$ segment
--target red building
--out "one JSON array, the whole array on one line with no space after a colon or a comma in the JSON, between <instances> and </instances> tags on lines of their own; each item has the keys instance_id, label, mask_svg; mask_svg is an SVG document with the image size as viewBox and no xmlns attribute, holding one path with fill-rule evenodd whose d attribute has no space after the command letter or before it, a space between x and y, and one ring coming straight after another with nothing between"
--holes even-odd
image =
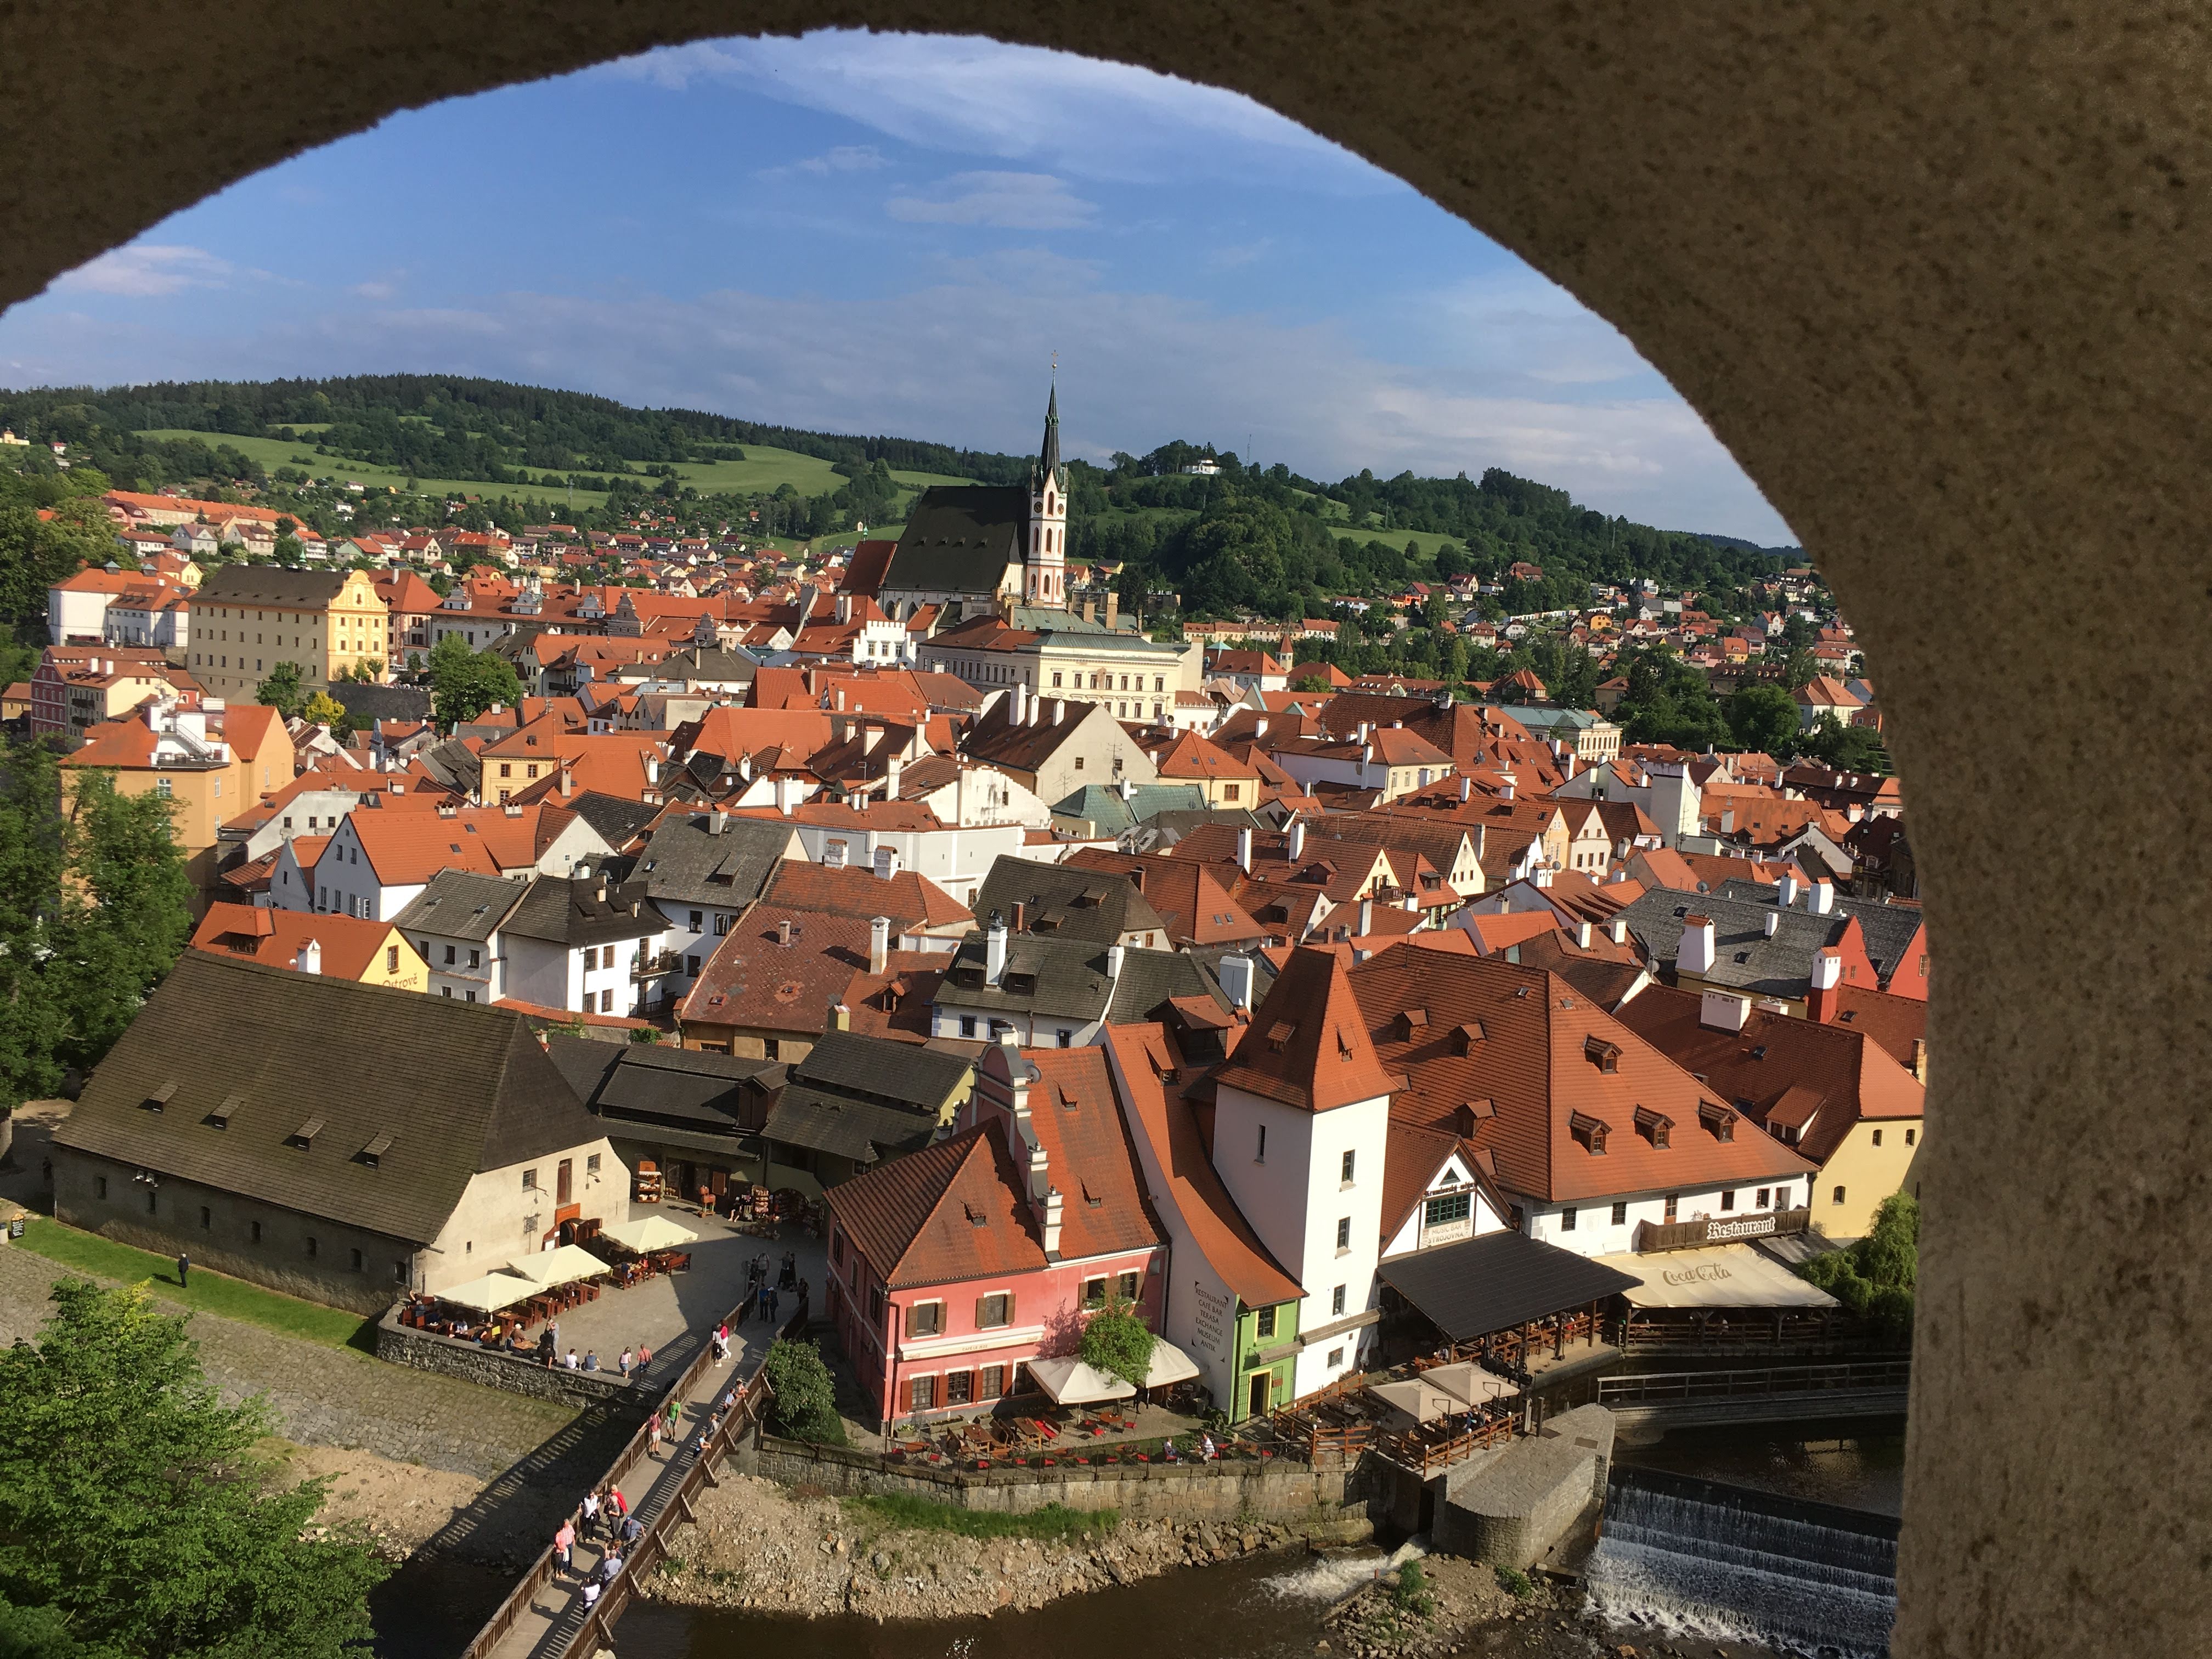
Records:
<instances>
[{"instance_id":1,"label":"red building","mask_svg":"<svg viewBox=\"0 0 2212 1659\"><path fill-rule=\"evenodd\" d=\"M948 1139L829 1189L830 1273L826 1300L842 1347L885 1423L985 1412L1001 1396L1030 1391L1022 1369L1032 1360L1074 1353L1088 1316L1111 1296L1125 1298L1158 1331L1167 1259L1163 1236L1142 1197L1136 1164L1101 1049L1020 1050L1004 1043L985 1050L974 1092Z\"/></svg>"}]
</instances>

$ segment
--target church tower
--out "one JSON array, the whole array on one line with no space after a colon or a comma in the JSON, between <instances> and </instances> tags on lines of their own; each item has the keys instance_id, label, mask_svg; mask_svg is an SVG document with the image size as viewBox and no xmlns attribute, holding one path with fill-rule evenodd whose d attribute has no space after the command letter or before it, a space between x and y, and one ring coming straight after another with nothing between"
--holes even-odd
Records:
<instances>
[{"instance_id":1,"label":"church tower","mask_svg":"<svg viewBox=\"0 0 2212 1659\"><path fill-rule=\"evenodd\" d=\"M1066 609L1067 604L1064 562L1066 512L1066 473L1061 461L1055 384L1050 396L1041 453L1032 470L1024 557L1024 603L1031 607Z\"/></svg>"}]
</instances>

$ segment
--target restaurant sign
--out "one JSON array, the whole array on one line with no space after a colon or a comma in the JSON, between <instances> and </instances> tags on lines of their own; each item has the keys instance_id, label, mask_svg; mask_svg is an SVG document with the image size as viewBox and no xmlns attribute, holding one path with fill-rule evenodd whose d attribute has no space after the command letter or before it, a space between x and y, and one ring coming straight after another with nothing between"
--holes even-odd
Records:
<instances>
[{"instance_id":1,"label":"restaurant sign","mask_svg":"<svg viewBox=\"0 0 2212 1659\"><path fill-rule=\"evenodd\" d=\"M1746 1238L1771 1234L1777 1231L1777 1219L1774 1212L1770 1212L1729 1220L1707 1220L1705 1238L1714 1242Z\"/></svg>"}]
</instances>

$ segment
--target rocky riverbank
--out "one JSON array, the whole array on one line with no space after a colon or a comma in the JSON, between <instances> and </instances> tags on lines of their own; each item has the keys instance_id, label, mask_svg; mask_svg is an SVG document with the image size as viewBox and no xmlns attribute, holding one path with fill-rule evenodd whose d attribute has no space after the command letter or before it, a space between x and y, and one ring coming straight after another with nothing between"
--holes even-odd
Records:
<instances>
[{"instance_id":1,"label":"rocky riverbank","mask_svg":"<svg viewBox=\"0 0 2212 1659\"><path fill-rule=\"evenodd\" d=\"M1229 1561L1312 1540L1340 1543L1365 1539L1370 1528L1364 1519L1292 1525L1257 1522L1183 1524L1162 1521L1129 1521L1060 1533L1052 1516L1033 1517L1032 1536L976 1536L935 1525L902 1525L866 1500L839 1499L758 1478L726 1474L719 1486L702 1495L696 1523L678 1528L670 1539L670 1561L647 1587L654 1598L690 1606L814 1616L848 1613L879 1620L975 1616L1039 1607L1061 1596L1131 1583L1182 1566Z\"/></svg>"}]
</instances>

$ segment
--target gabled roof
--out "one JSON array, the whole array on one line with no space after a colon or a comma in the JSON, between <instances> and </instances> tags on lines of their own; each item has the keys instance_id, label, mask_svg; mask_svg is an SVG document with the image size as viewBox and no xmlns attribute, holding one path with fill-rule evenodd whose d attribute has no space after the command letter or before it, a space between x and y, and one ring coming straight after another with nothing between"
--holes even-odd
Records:
<instances>
[{"instance_id":1,"label":"gabled roof","mask_svg":"<svg viewBox=\"0 0 2212 1659\"><path fill-rule=\"evenodd\" d=\"M1302 947L1291 953L1237 1048L1215 1074L1216 1083L1316 1113L1389 1094L1401 1080L1387 1072L1378 1058L1342 964L1334 952Z\"/></svg>"},{"instance_id":2,"label":"gabled roof","mask_svg":"<svg viewBox=\"0 0 2212 1659\"><path fill-rule=\"evenodd\" d=\"M465 940L487 941L522 902L526 893L525 884L507 878L469 871L454 870L440 872L392 921L404 933Z\"/></svg>"},{"instance_id":3,"label":"gabled roof","mask_svg":"<svg viewBox=\"0 0 2212 1659\"><path fill-rule=\"evenodd\" d=\"M828 1189L831 1214L889 1286L894 1290L1039 1271L1047 1265L1042 1238L1022 1194L1021 1180L998 1121L923 1148Z\"/></svg>"},{"instance_id":4,"label":"gabled roof","mask_svg":"<svg viewBox=\"0 0 2212 1659\"><path fill-rule=\"evenodd\" d=\"M788 818L720 815L683 806L671 806L653 822L632 874L645 882L650 896L663 906L690 903L739 908L754 902L797 841Z\"/></svg>"},{"instance_id":5,"label":"gabled roof","mask_svg":"<svg viewBox=\"0 0 2212 1659\"><path fill-rule=\"evenodd\" d=\"M915 503L878 590L921 589L957 594L989 594L997 591L1009 565L1022 562L1021 532L1030 511L1027 491L1021 486L943 485L927 488Z\"/></svg>"},{"instance_id":6,"label":"gabled roof","mask_svg":"<svg viewBox=\"0 0 2212 1659\"><path fill-rule=\"evenodd\" d=\"M1106 1015L1109 1024L1136 1023L1150 1017L1165 1003L1178 1000L1194 1009L1212 1008L1224 1020L1231 1009L1228 1000L1196 958L1181 951L1128 947L1124 950L1122 969Z\"/></svg>"},{"instance_id":7,"label":"gabled roof","mask_svg":"<svg viewBox=\"0 0 2212 1659\"><path fill-rule=\"evenodd\" d=\"M228 958L250 960L282 969L293 968L299 949L311 939L319 946L321 974L355 980L364 978L392 939L395 923L238 903L213 902L192 933L192 947Z\"/></svg>"},{"instance_id":8,"label":"gabled roof","mask_svg":"<svg viewBox=\"0 0 2212 1659\"><path fill-rule=\"evenodd\" d=\"M473 1175L592 1143L603 1133L520 1016L484 1006L243 963L192 950L182 956L98 1068L55 1143L416 1244L437 1238ZM405 1055L406 1064L323 1065L318 1055ZM297 1132L313 1122L321 1125L302 1146ZM167 1090L158 1112L143 1103Z\"/></svg>"},{"instance_id":9,"label":"gabled roof","mask_svg":"<svg viewBox=\"0 0 2212 1659\"><path fill-rule=\"evenodd\" d=\"M1194 1111L1181 1091L1191 1071L1168 1027L1149 1023L1111 1027L1104 1033L1126 1109L1139 1122L1159 1164L1167 1191L1155 1195L1174 1205L1197 1248L1234 1295L1247 1307L1266 1307L1301 1298L1304 1289L1272 1256L1224 1188L1206 1150Z\"/></svg>"},{"instance_id":10,"label":"gabled roof","mask_svg":"<svg viewBox=\"0 0 2212 1659\"><path fill-rule=\"evenodd\" d=\"M220 565L207 573L194 594L195 609L210 605L255 605L322 609L332 603L345 588L349 570L294 570L277 566L237 563Z\"/></svg>"},{"instance_id":11,"label":"gabled roof","mask_svg":"<svg viewBox=\"0 0 2212 1659\"><path fill-rule=\"evenodd\" d=\"M1817 915L1797 909L1780 912L1771 936L1765 927L1776 906L1719 894L1691 894L1662 889L1648 892L1618 914L1653 963L1676 963L1688 916L1701 914L1715 925L1715 963L1699 978L1757 995L1802 999L1809 982L1814 959L1822 950L1842 941L1852 919L1840 913Z\"/></svg>"},{"instance_id":12,"label":"gabled roof","mask_svg":"<svg viewBox=\"0 0 2212 1659\"><path fill-rule=\"evenodd\" d=\"M1923 912L1916 906L1899 906L1838 896L1832 899L1832 915L1858 921L1868 957L1881 981L1886 985L1926 924ZM1721 885L1718 892L1726 898L1774 907L1779 906L1780 884L1730 879ZM1808 903L1812 888L1800 879L1798 896L1793 912Z\"/></svg>"},{"instance_id":13,"label":"gabled roof","mask_svg":"<svg viewBox=\"0 0 2212 1659\"><path fill-rule=\"evenodd\" d=\"M987 983L987 939L979 931L968 935L955 953L938 993L940 1001L959 1007L1060 1015L1085 1022L1104 1018L1114 985L1107 971L1108 947L1085 941L1028 933L1008 934L1005 971L998 986Z\"/></svg>"},{"instance_id":14,"label":"gabled roof","mask_svg":"<svg viewBox=\"0 0 2212 1659\"><path fill-rule=\"evenodd\" d=\"M535 876L504 925L506 933L578 948L659 934L665 926L663 917L648 907L643 883L603 881L582 872L570 877Z\"/></svg>"},{"instance_id":15,"label":"gabled roof","mask_svg":"<svg viewBox=\"0 0 2212 1659\"><path fill-rule=\"evenodd\" d=\"M998 915L1013 927L1016 905L1021 906L1021 930L1098 945L1111 945L1126 933L1167 934L1166 924L1136 887L1118 874L1074 866L1043 863L1004 854L995 860L975 899L975 911L983 915Z\"/></svg>"},{"instance_id":16,"label":"gabled roof","mask_svg":"<svg viewBox=\"0 0 2212 1659\"><path fill-rule=\"evenodd\" d=\"M861 866L835 867L795 860L781 860L776 864L762 894L763 902L769 905L870 920L880 915L892 921L894 936L915 929L941 929L973 924L973 914L933 881L911 871L901 871L886 879Z\"/></svg>"}]
</instances>

